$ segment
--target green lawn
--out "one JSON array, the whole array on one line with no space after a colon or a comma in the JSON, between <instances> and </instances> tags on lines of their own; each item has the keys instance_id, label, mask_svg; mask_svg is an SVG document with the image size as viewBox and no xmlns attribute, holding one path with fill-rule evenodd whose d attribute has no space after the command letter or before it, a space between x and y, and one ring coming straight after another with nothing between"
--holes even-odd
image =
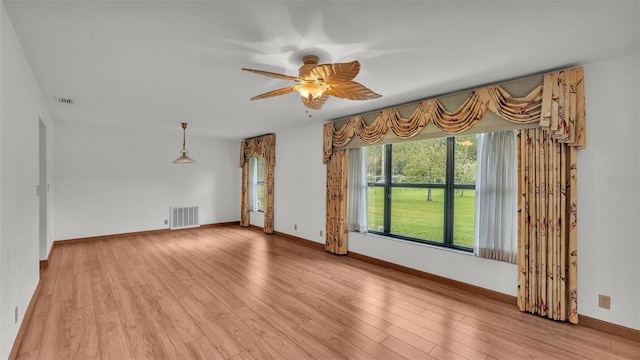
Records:
<instances>
[{"instance_id":1,"label":"green lawn","mask_svg":"<svg viewBox=\"0 0 640 360\"><path fill-rule=\"evenodd\" d=\"M428 189L408 188L392 188L392 194L391 233L430 240L439 242L443 242L444 189L432 189L431 201L427 201ZM456 190L454 205L454 244L473 248L475 201L475 191L471 190ZM381 229L383 222L383 187L368 187L368 227L374 230Z\"/></svg>"}]
</instances>

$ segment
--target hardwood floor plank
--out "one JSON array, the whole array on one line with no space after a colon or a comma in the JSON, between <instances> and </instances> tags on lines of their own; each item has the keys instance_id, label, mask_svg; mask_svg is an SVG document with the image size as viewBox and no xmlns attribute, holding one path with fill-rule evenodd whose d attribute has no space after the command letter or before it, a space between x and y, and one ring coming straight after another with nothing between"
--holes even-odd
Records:
<instances>
[{"instance_id":1,"label":"hardwood floor plank","mask_svg":"<svg viewBox=\"0 0 640 360\"><path fill-rule=\"evenodd\" d=\"M18 354L25 353L25 357L29 358L35 356L37 358L41 346L41 342L45 328L49 310L51 295L40 295L36 301L33 313L29 321L28 327L29 331L25 333Z\"/></svg>"},{"instance_id":2,"label":"hardwood floor plank","mask_svg":"<svg viewBox=\"0 0 640 360\"><path fill-rule=\"evenodd\" d=\"M194 359L207 359L216 360L216 359L223 360L228 358L223 356L217 349L209 340L208 338L204 337L199 339L194 340L186 344L187 348L189 349L190 353Z\"/></svg>"},{"instance_id":3,"label":"hardwood floor plank","mask_svg":"<svg viewBox=\"0 0 640 360\"><path fill-rule=\"evenodd\" d=\"M132 359L170 359L164 351L158 338L157 332L155 332L152 325L148 322L147 317L143 317L122 323L123 332L127 342L131 355Z\"/></svg>"},{"instance_id":4,"label":"hardwood floor plank","mask_svg":"<svg viewBox=\"0 0 640 360\"><path fill-rule=\"evenodd\" d=\"M233 335L238 342L256 359L285 359L271 344L264 340L239 318L233 312L219 312L214 315L217 320L229 333Z\"/></svg>"},{"instance_id":5,"label":"hardwood floor plank","mask_svg":"<svg viewBox=\"0 0 640 360\"><path fill-rule=\"evenodd\" d=\"M16 359L17 360L34 360L38 359L39 355L39 349L35 349L35 350L19 353Z\"/></svg>"},{"instance_id":6,"label":"hardwood floor plank","mask_svg":"<svg viewBox=\"0 0 640 360\"><path fill-rule=\"evenodd\" d=\"M185 343L195 340L204 336L204 334L202 330L175 298L169 297L163 297L157 300L159 302L161 311L171 322L178 333Z\"/></svg>"},{"instance_id":7,"label":"hardwood floor plank","mask_svg":"<svg viewBox=\"0 0 640 360\"><path fill-rule=\"evenodd\" d=\"M611 348L620 351L624 353L628 356L634 356L638 359L640 359L640 345L636 342L634 342L628 339L622 338L614 335L611 339Z\"/></svg>"},{"instance_id":8,"label":"hardwood floor plank","mask_svg":"<svg viewBox=\"0 0 640 360\"><path fill-rule=\"evenodd\" d=\"M350 328L348 328L337 334L339 337L364 351L374 357L380 360L391 360L395 359L400 360L405 360L406 358L400 354L370 339L356 331Z\"/></svg>"},{"instance_id":9,"label":"hardwood floor plank","mask_svg":"<svg viewBox=\"0 0 640 360\"><path fill-rule=\"evenodd\" d=\"M57 268L54 287L53 286L51 302L54 302L66 300L70 300L72 297L72 282L74 270L74 260L75 246L63 245L58 249L61 251L60 262Z\"/></svg>"},{"instance_id":10,"label":"hardwood floor plank","mask_svg":"<svg viewBox=\"0 0 640 360\"><path fill-rule=\"evenodd\" d=\"M142 318L146 323L151 332L155 333L155 338L156 344L161 350L167 359L191 359L190 353L186 346L171 322L162 312L157 300L151 292L145 285L131 287L139 306L144 310L144 314Z\"/></svg>"},{"instance_id":11,"label":"hardwood floor plank","mask_svg":"<svg viewBox=\"0 0 640 360\"><path fill-rule=\"evenodd\" d=\"M236 354L241 353L244 349L240 343L230 334L226 331L222 325L218 323L205 306L197 300L188 296L184 296L180 301L187 311L203 331L207 338L211 340L212 346L216 348L216 353L220 354L223 358L228 358Z\"/></svg>"},{"instance_id":12,"label":"hardwood floor plank","mask_svg":"<svg viewBox=\"0 0 640 360\"><path fill-rule=\"evenodd\" d=\"M70 340L70 359L100 359L99 350L99 344L95 314L92 304L81 307L73 307L71 317Z\"/></svg>"},{"instance_id":13,"label":"hardwood floor plank","mask_svg":"<svg viewBox=\"0 0 640 360\"><path fill-rule=\"evenodd\" d=\"M384 346L408 359L419 359L434 360L435 358L428 354L392 336L390 336L380 343Z\"/></svg>"},{"instance_id":14,"label":"hardwood floor plank","mask_svg":"<svg viewBox=\"0 0 640 360\"><path fill-rule=\"evenodd\" d=\"M344 339L340 336L327 330L312 320L309 320L300 326L300 328L311 334L319 340L329 345L333 349L339 351L341 356L347 359L356 359L367 360L376 359L375 357L353 345L352 343Z\"/></svg>"},{"instance_id":15,"label":"hardwood floor plank","mask_svg":"<svg viewBox=\"0 0 640 360\"><path fill-rule=\"evenodd\" d=\"M285 336L276 328L263 318L248 307L244 307L233 311L237 316L262 339L269 344L286 359L316 359L308 353L289 338Z\"/></svg>"},{"instance_id":16,"label":"hardwood floor plank","mask_svg":"<svg viewBox=\"0 0 640 360\"><path fill-rule=\"evenodd\" d=\"M102 265L97 241L92 242L87 242L87 256L94 260L87 263L87 269L83 271L91 275L91 289L92 301L96 315L106 314L116 311L116 306L117 306L110 283L108 275Z\"/></svg>"},{"instance_id":17,"label":"hardwood floor plank","mask_svg":"<svg viewBox=\"0 0 640 360\"><path fill-rule=\"evenodd\" d=\"M132 359L120 320L117 312L112 312L110 313L102 314L96 316L97 332L98 334L100 358L104 360L110 359L117 360L123 360Z\"/></svg>"},{"instance_id":18,"label":"hardwood floor plank","mask_svg":"<svg viewBox=\"0 0 640 360\"><path fill-rule=\"evenodd\" d=\"M250 352L246 351L244 351L231 357L227 360L257 360L252 356Z\"/></svg>"},{"instance_id":19,"label":"hardwood floor plank","mask_svg":"<svg viewBox=\"0 0 640 360\"><path fill-rule=\"evenodd\" d=\"M522 359L625 359L640 360L640 343L590 328L560 323L518 311L515 305L504 303L442 283L346 257L335 256L281 237L235 226L218 227L117 236L76 243L55 244L48 267L41 273L41 290L18 352L19 359L189 359L198 358L231 360L294 359L463 359L469 360Z\"/></svg>"},{"instance_id":20,"label":"hardwood floor plank","mask_svg":"<svg viewBox=\"0 0 640 360\"><path fill-rule=\"evenodd\" d=\"M122 242L129 242L133 240L129 239L129 241L117 239L109 241L115 258L129 286L141 285L145 284L145 281L138 272L136 268L130 258L128 253L122 246Z\"/></svg>"},{"instance_id":21,"label":"hardwood floor plank","mask_svg":"<svg viewBox=\"0 0 640 360\"><path fill-rule=\"evenodd\" d=\"M465 360L468 359L464 357L450 351L442 347L438 346L437 346L428 354L431 356L437 359L442 360Z\"/></svg>"},{"instance_id":22,"label":"hardwood floor plank","mask_svg":"<svg viewBox=\"0 0 640 360\"><path fill-rule=\"evenodd\" d=\"M70 356L70 311L72 307L72 300L62 300L50 303L49 309L44 330L42 333L42 340L39 353L39 359L47 360L50 359L68 359Z\"/></svg>"},{"instance_id":23,"label":"hardwood floor plank","mask_svg":"<svg viewBox=\"0 0 640 360\"><path fill-rule=\"evenodd\" d=\"M116 279L111 282L112 293L115 300L118 313L120 317L121 321L125 323L136 319L142 316L143 313L136 300L131 289L125 279Z\"/></svg>"}]
</instances>

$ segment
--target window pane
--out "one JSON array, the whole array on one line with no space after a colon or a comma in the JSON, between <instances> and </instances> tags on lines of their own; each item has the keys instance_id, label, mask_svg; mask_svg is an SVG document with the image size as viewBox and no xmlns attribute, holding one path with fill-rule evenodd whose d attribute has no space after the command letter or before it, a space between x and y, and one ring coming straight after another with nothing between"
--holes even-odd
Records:
<instances>
[{"instance_id":1,"label":"window pane","mask_svg":"<svg viewBox=\"0 0 640 360\"><path fill-rule=\"evenodd\" d=\"M407 188L397 187L392 188L391 213L391 233L395 234L408 236L440 242L443 242L444 211L444 189Z\"/></svg>"},{"instance_id":2,"label":"window pane","mask_svg":"<svg viewBox=\"0 0 640 360\"><path fill-rule=\"evenodd\" d=\"M366 152L367 178L367 182L372 183L384 183L384 154L385 152L384 145L373 146L367 147Z\"/></svg>"},{"instance_id":3,"label":"window pane","mask_svg":"<svg viewBox=\"0 0 640 360\"><path fill-rule=\"evenodd\" d=\"M454 184L475 184L477 151L477 137L474 133L473 135L464 135L455 137L456 142L455 151L455 177Z\"/></svg>"},{"instance_id":4,"label":"window pane","mask_svg":"<svg viewBox=\"0 0 640 360\"><path fill-rule=\"evenodd\" d=\"M393 144L392 149L392 175L394 183L444 184L446 179L445 177L446 157L446 138L424 140L407 142Z\"/></svg>"},{"instance_id":5,"label":"window pane","mask_svg":"<svg viewBox=\"0 0 640 360\"><path fill-rule=\"evenodd\" d=\"M470 189L458 189L454 189L454 217L453 244L473 248L474 236L475 196L475 191ZM455 139L456 143L455 148L455 167L454 171L455 175L454 186L462 184L467 185L475 185L477 150L477 135L471 135L457 136Z\"/></svg>"},{"instance_id":6,"label":"window pane","mask_svg":"<svg viewBox=\"0 0 640 360\"><path fill-rule=\"evenodd\" d=\"M453 244L473 248L474 242L475 190L463 189L456 189L454 192L454 221Z\"/></svg>"},{"instance_id":7,"label":"window pane","mask_svg":"<svg viewBox=\"0 0 640 360\"><path fill-rule=\"evenodd\" d=\"M255 181L255 205L254 210L264 212L265 196L265 187L264 183L265 175L265 160L263 156L259 156L252 159L252 163L251 161L250 166L254 166L255 172Z\"/></svg>"},{"instance_id":8,"label":"window pane","mask_svg":"<svg viewBox=\"0 0 640 360\"><path fill-rule=\"evenodd\" d=\"M259 182L256 184L257 188L257 211L264 211L265 187L264 182Z\"/></svg>"},{"instance_id":9,"label":"window pane","mask_svg":"<svg viewBox=\"0 0 640 360\"><path fill-rule=\"evenodd\" d=\"M265 176L265 161L264 157L258 157L257 160L257 177L258 181L260 181L264 182Z\"/></svg>"},{"instance_id":10,"label":"window pane","mask_svg":"<svg viewBox=\"0 0 640 360\"><path fill-rule=\"evenodd\" d=\"M367 190L367 228L370 230L382 232L383 230L383 219L384 197L384 188L380 186L369 186Z\"/></svg>"}]
</instances>

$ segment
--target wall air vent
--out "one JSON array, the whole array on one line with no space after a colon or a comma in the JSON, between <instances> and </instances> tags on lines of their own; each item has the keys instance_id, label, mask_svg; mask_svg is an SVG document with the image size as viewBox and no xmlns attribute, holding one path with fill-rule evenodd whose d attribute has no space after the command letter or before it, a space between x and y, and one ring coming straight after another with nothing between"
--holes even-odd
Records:
<instances>
[{"instance_id":1,"label":"wall air vent","mask_svg":"<svg viewBox=\"0 0 640 360\"><path fill-rule=\"evenodd\" d=\"M56 95L55 100L58 102L68 104L73 104L74 100L69 98L65 98L57 97Z\"/></svg>"},{"instance_id":2,"label":"wall air vent","mask_svg":"<svg viewBox=\"0 0 640 360\"><path fill-rule=\"evenodd\" d=\"M178 207L170 207L170 228L171 230L187 228L199 227L199 206L195 205L196 206Z\"/></svg>"}]
</instances>

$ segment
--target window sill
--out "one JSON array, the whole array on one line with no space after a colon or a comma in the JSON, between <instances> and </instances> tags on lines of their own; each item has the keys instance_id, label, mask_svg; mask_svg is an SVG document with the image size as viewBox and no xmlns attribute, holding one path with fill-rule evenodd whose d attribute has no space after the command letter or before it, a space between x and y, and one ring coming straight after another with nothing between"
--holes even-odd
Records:
<instances>
[{"instance_id":1,"label":"window sill","mask_svg":"<svg viewBox=\"0 0 640 360\"><path fill-rule=\"evenodd\" d=\"M350 231L365 236L370 236L385 240L399 242L412 245L426 247L431 249L444 251L471 256L475 256L473 251L466 251L458 249L445 247L421 242L402 239L373 233L368 232Z\"/></svg>"}]
</instances>

